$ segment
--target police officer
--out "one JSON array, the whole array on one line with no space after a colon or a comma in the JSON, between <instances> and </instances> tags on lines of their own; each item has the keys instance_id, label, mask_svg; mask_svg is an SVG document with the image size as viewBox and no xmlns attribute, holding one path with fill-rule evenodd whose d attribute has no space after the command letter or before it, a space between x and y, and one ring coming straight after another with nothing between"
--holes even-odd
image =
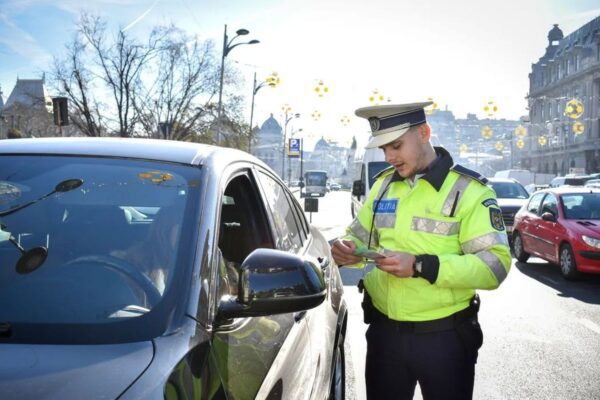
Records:
<instances>
[{"instance_id":1,"label":"police officer","mask_svg":"<svg viewBox=\"0 0 600 400\"><path fill-rule=\"evenodd\" d=\"M370 323L367 333L366 385L368 399L412 399L418 381L425 399L472 399L476 359L483 337L477 318L479 300L475 289L496 289L507 276L511 262L507 236L494 191L485 185L486 179L477 173L454 163L448 151L430 144L431 133L424 110L431 102L376 106L357 109L355 115L368 119L372 130L372 138L366 148L380 148L391 166L379 174L367 200L347 230L347 235L332 244L332 254L338 265L364 266L365 259L360 255L367 249L377 251L384 256L373 256L376 267L366 274L358 286L365 289L363 304L365 322Z\"/></svg>"}]
</instances>

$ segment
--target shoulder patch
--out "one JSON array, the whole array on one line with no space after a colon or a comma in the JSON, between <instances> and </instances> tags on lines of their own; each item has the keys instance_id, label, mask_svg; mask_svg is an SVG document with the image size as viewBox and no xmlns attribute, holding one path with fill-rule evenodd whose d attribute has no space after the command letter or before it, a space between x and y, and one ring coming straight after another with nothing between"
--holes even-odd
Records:
<instances>
[{"instance_id":1,"label":"shoulder patch","mask_svg":"<svg viewBox=\"0 0 600 400\"><path fill-rule=\"evenodd\" d=\"M482 203L485 207L489 207L493 205L497 207L498 207L498 205L497 200L493 198L491 198L484 200Z\"/></svg>"},{"instance_id":2,"label":"shoulder patch","mask_svg":"<svg viewBox=\"0 0 600 400\"><path fill-rule=\"evenodd\" d=\"M491 226L495 229L499 231L504 231L505 228L502 216L501 210L497 208L493 207L489 209Z\"/></svg>"},{"instance_id":3,"label":"shoulder patch","mask_svg":"<svg viewBox=\"0 0 600 400\"><path fill-rule=\"evenodd\" d=\"M384 169L377 173L373 178L375 180L385 175L389 172L393 172L394 171L394 167L392 166L389 167Z\"/></svg>"},{"instance_id":4,"label":"shoulder patch","mask_svg":"<svg viewBox=\"0 0 600 400\"><path fill-rule=\"evenodd\" d=\"M469 169L459 164L455 164L451 169L451 170L456 171L455 172L468 177L477 181L483 185L485 185L488 181L484 176L475 171Z\"/></svg>"}]
</instances>

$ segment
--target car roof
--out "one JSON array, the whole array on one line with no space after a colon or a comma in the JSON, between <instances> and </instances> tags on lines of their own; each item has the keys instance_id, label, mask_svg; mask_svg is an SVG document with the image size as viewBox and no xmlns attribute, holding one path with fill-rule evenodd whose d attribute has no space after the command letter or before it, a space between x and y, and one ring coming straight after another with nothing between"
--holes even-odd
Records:
<instances>
[{"instance_id":1,"label":"car roof","mask_svg":"<svg viewBox=\"0 0 600 400\"><path fill-rule=\"evenodd\" d=\"M486 178L488 182L500 182L513 183L517 183L521 184L518 181L513 178L503 178L495 177Z\"/></svg>"},{"instance_id":2,"label":"car roof","mask_svg":"<svg viewBox=\"0 0 600 400\"><path fill-rule=\"evenodd\" d=\"M600 193L600 188L587 187L581 186L558 186L560 187L549 188L543 189L536 192L537 193L545 193L547 192L557 194L569 194L574 193L572 194L581 193Z\"/></svg>"},{"instance_id":3,"label":"car roof","mask_svg":"<svg viewBox=\"0 0 600 400\"><path fill-rule=\"evenodd\" d=\"M0 140L0 154L75 155L84 156L119 157L171 162L193 165L205 165L217 162L221 164L223 160L244 160L265 165L260 160L240 150L196 143L177 141L141 138L75 137L68 138L36 138Z\"/></svg>"}]
</instances>

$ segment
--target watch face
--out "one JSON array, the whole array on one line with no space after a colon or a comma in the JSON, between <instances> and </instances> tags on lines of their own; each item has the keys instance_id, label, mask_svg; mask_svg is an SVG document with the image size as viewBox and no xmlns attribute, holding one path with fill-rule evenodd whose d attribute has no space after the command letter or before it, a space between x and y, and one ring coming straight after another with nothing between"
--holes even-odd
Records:
<instances>
[{"instance_id":1,"label":"watch face","mask_svg":"<svg viewBox=\"0 0 600 400\"><path fill-rule=\"evenodd\" d=\"M422 261L417 261L415 264L415 268L419 273L422 272Z\"/></svg>"}]
</instances>

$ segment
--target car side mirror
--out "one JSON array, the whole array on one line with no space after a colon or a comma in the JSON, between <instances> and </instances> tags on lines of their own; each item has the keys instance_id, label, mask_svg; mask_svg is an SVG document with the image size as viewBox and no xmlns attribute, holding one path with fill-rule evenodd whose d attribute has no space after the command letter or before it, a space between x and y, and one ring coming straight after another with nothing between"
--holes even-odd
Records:
<instances>
[{"instance_id":1,"label":"car side mirror","mask_svg":"<svg viewBox=\"0 0 600 400\"><path fill-rule=\"evenodd\" d=\"M322 303L326 296L326 284L321 270L317 263L280 250L260 248L255 250L245 259L240 268L238 297L226 296L221 299L218 308L217 319L224 320L233 318L252 317L295 312L307 310L315 307Z\"/></svg>"},{"instance_id":2,"label":"car side mirror","mask_svg":"<svg viewBox=\"0 0 600 400\"><path fill-rule=\"evenodd\" d=\"M362 181L361 180L357 180L353 182L352 191L352 195L359 197L365 194L365 187Z\"/></svg>"},{"instance_id":3,"label":"car side mirror","mask_svg":"<svg viewBox=\"0 0 600 400\"><path fill-rule=\"evenodd\" d=\"M553 213L549 212L544 212L541 216L542 219L546 221L552 222L556 222L557 221L556 217Z\"/></svg>"}]
</instances>

